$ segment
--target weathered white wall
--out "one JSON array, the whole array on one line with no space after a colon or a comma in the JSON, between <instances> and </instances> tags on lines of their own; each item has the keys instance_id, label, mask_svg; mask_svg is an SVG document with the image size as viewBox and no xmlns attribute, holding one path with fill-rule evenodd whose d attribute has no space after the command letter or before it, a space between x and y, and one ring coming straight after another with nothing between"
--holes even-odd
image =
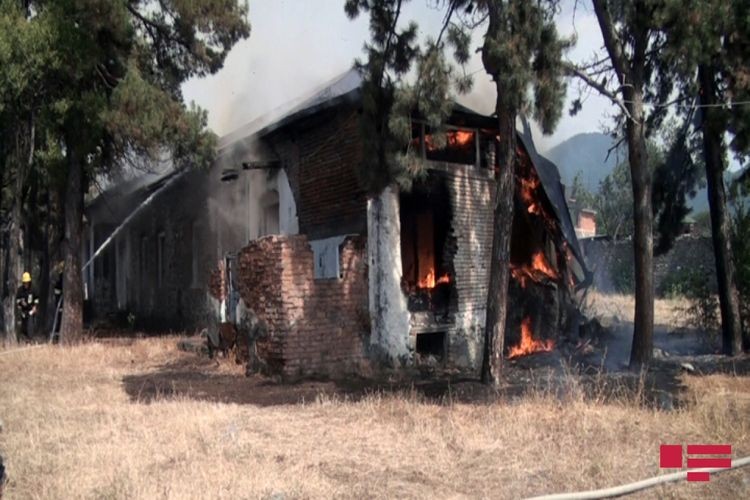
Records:
<instances>
[{"instance_id":1,"label":"weathered white wall","mask_svg":"<svg viewBox=\"0 0 750 500\"><path fill-rule=\"evenodd\" d=\"M371 323L370 347L374 355L382 357L383 361L395 367L403 366L411 362L413 350L410 346L410 317L407 307L407 300L401 289L402 265L400 250L400 226L398 189L388 187L378 196L368 200L367 214L368 224L369 300Z\"/></svg>"},{"instance_id":2,"label":"weathered white wall","mask_svg":"<svg viewBox=\"0 0 750 500\"><path fill-rule=\"evenodd\" d=\"M279 199L279 209L280 233L284 235L291 235L299 233L299 227L297 215L297 210L294 198L288 177L284 169L280 169L277 180Z\"/></svg>"}]
</instances>

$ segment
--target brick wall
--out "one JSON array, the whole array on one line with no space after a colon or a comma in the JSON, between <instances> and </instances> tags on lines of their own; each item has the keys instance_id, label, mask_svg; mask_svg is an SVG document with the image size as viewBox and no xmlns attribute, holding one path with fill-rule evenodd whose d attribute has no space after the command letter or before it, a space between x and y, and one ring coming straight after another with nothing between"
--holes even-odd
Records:
<instances>
[{"instance_id":1,"label":"brick wall","mask_svg":"<svg viewBox=\"0 0 750 500\"><path fill-rule=\"evenodd\" d=\"M290 379L306 376L336 376L343 373L358 372L365 358L364 347L368 330L368 299L365 237L350 237L342 244L340 252L342 279L313 279L313 254L305 235L290 236L269 236L253 241L239 253L239 291L244 303L260 321L265 334L256 341L257 355L269 370Z\"/></svg>"},{"instance_id":2,"label":"brick wall","mask_svg":"<svg viewBox=\"0 0 750 500\"><path fill-rule=\"evenodd\" d=\"M362 148L359 130L359 114L347 106L315 116L277 134L270 139L287 175L295 197L299 222L299 233L308 235L313 240L344 234L364 234L366 230L366 194L358 185L355 169L362 159Z\"/></svg>"},{"instance_id":3,"label":"brick wall","mask_svg":"<svg viewBox=\"0 0 750 500\"><path fill-rule=\"evenodd\" d=\"M219 301L222 301L226 299L227 290L226 273L226 267L223 260L219 262L219 263L216 269L212 270L209 275L208 292L212 297Z\"/></svg>"},{"instance_id":4,"label":"brick wall","mask_svg":"<svg viewBox=\"0 0 750 500\"><path fill-rule=\"evenodd\" d=\"M578 237L590 237L596 235L596 215L592 211L586 210L581 210L578 214L576 227L575 229Z\"/></svg>"}]
</instances>

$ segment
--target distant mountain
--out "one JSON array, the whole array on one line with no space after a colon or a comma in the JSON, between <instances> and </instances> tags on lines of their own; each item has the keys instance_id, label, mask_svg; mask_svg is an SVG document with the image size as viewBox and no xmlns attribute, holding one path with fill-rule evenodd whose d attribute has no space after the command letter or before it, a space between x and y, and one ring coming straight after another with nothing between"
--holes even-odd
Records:
<instances>
[{"instance_id":1,"label":"distant mountain","mask_svg":"<svg viewBox=\"0 0 750 500\"><path fill-rule=\"evenodd\" d=\"M572 137L550 149L545 155L558 166L563 184L571 186L577 173L581 172L583 184L589 191L596 191L601 180L613 170L617 163L625 159L624 152L613 151L608 155L608 151L613 145L613 140L609 135L598 133L582 133Z\"/></svg>"},{"instance_id":2,"label":"distant mountain","mask_svg":"<svg viewBox=\"0 0 750 500\"><path fill-rule=\"evenodd\" d=\"M614 142L609 135L594 132L578 134L555 146L544 155L558 166L562 182L566 187L570 187L577 173L581 171L581 177L584 185L589 191L596 192L600 183L614 168L618 163L627 160L627 153L623 146L607 155ZM695 198L688 200L688 204L692 209L692 213L696 214L708 210L707 194L705 189L700 189Z\"/></svg>"}]
</instances>

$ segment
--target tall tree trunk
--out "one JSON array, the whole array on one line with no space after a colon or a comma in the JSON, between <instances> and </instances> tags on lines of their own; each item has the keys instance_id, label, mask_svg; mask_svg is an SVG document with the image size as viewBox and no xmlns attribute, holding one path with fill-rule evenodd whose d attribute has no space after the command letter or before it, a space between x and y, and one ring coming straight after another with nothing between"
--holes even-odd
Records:
<instances>
[{"instance_id":1,"label":"tall tree trunk","mask_svg":"<svg viewBox=\"0 0 750 500\"><path fill-rule=\"evenodd\" d=\"M514 175L516 152L516 141L515 120L517 111L507 99L506 92L498 76L502 70L493 52L493 42L503 38L503 11L504 5L500 2L487 2L487 10L489 22L482 51L483 67L495 79L497 99L496 106L499 139L497 156L496 187L494 195L493 226L493 236L490 265L490 274L487 299L483 360L481 376L484 383L499 386L502 375L510 266L510 238L513 216Z\"/></svg>"},{"instance_id":2,"label":"tall tree trunk","mask_svg":"<svg viewBox=\"0 0 750 500\"><path fill-rule=\"evenodd\" d=\"M510 268L510 248L514 201L514 177L516 154L515 116L507 111L498 97L497 111L499 136L497 182L494 200L493 235L485 330L485 341L482 370L482 382L496 385L500 385L503 362ZM498 87L498 96L503 94Z\"/></svg>"},{"instance_id":3,"label":"tall tree trunk","mask_svg":"<svg viewBox=\"0 0 750 500\"><path fill-rule=\"evenodd\" d=\"M703 144L715 263L720 304L722 332L722 350L725 355L738 355L742 348L742 338L738 290L736 284L735 270L730 232L730 222L726 205L726 196L723 175L724 171L723 150L723 131L714 117L716 110L711 107L716 103L715 71L705 65L700 65L699 73L701 104L706 105L702 110Z\"/></svg>"},{"instance_id":4,"label":"tall tree trunk","mask_svg":"<svg viewBox=\"0 0 750 500\"><path fill-rule=\"evenodd\" d=\"M18 127L16 134L15 166L16 165L14 184L15 191L12 195L12 206L10 216L3 280L4 286L2 303L6 341L16 342L16 314L15 296L22 270L22 253L24 236L22 230L24 219L23 207L27 176L32 167L35 153L35 125L33 112L28 118L28 123ZM29 149L22 155L25 144ZM24 126L28 124L28 130Z\"/></svg>"},{"instance_id":5,"label":"tall tree trunk","mask_svg":"<svg viewBox=\"0 0 750 500\"><path fill-rule=\"evenodd\" d=\"M651 19L648 5L643 1L635 3L636 14L629 35L633 38L626 41L632 48L631 52L625 51L625 43L611 12L612 5L605 0L593 0L593 5L610 60L621 87L623 99L622 105L627 116L625 130L628 147L633 195L634 234L633 238L635 285L635 308L633 342L631 350L630 363L631 368L637 368L650 361L653 349L654 299L653 274L653 237L652 174L648 161L645 136L644 85L646 78L646 63L649 44L649 24ZM616 96L604 89L604 93L615 102L619 102ZM600 84L594 83L596 89Z\"/></svg>"},{"instance_id":6,"label":"tall tree trunk","mask_svg":"<svg viewBox=\"0 0 750 500\"><path fill-rule=\"evenodd\" d=\"M49 247L49 238L50 234L49 227L50 223L49 210L49 191L47 188L43 197L45 210L37 219L42 226L41 233L42 236L38 250L39 254L39 292L40 302L37 327L38 333L41 332L46 338L49 331L48 322L50 306L50 270Z\"/></svg>"},{"instance_id":7,"label":"tall tree trunk","mask_svg":"<svg viewBox=\"0 0 750 500\"><path fill-rule=\"evenodd\" d=\"M4 257L3 296L2 304L4 317L5 337L6 341L13 343L17 341L16 334L16 319L15 315L16 309L15 300L15 296L21 272L19 251L20 253L20 230L19 226L20 212L18 205L18 200L16 199L13 204L10 217L9 226L7 234L7 244Z\"/></svg>"},{"instance_id":8,"label":"tall tree trunk","mask_svg":"<svg viewBox=\"0 0 750 500\"><path fill-rule=\"evenodd\" d=\"M635 308L633 342L631 350L630 363L631 368L637 368L651 361L653 346L654 302L653 269L653 219L652 196L652 173L648 164L645 134L643 97L640 90L633 89L629 94L631 102L630 109L631 116L627 121L626 131L628 146L633 195L634 231L633 243L635 283Z\"/></svg>"},{"instance_id":9,"label":"tall tree trunk","mask_svg":"<svg viewBox=\"0 0 750 500\"><path fill-rule=\"evenodd\" d=\"M83 289L81 265L82 232L83 176L83 169L82 160L74 145L68 143L67 157L68 161L68 174L64 204L65 230L63 292L64 296L63 311L61 326L61 340L67 343L72 343L81 339L83 326Z\"/></svg>"}]
</instances>

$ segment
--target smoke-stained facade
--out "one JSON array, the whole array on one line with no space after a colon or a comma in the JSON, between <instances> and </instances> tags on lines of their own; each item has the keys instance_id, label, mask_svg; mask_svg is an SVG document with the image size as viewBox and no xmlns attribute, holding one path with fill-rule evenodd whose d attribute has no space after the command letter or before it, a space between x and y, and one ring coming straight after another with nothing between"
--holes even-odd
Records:
<instances>
[{"instance_id":1,"label":"smoke-stained facade","mask_svg":"<svg viewBox=\"0 0 750 500\"><path fill-rule=\"evenodd\" d=\"M214 327L222 312L220 301L210 294L211 274L229 254L236 252L250 241L267 234L295 234L298 230L296 210L286 174L272 164L267 168L243 168L242 163L262 159L254 142L235 141L220 147L218 158L210 169L166 173L130 190L127 184L103 193L86 210L86 240L83 255L87 261L119 224L134 211L139 210L86 271L84 277L88 297L94 318L103 319L116 315L121 321L134 321L141 327L163 330L197 330ZM139 207L145 199L168 183L147 206Z\"/></svg>"},{"instance_id":2,"label":"smoke-stained facade","mask_svg":"<svg viewBox=\"0 0 750 500\"><path fill-rule=\"evenodd\" d=\"M171 329L215 328L220 322L231 323L250 343L250 368L293 378L308 376L328 376L425 366L476 373L480 367L490 262L494 177L497 169L494 120L457 106L448 124L447 141L434 141L430 131L415 118L414 146L429 169L408 192L391 186L378 195L368 196L357 181L356 171L362 161L359 76L351 71L271 124L224 139L218 160L209 172L187 172L138 215L97 264L88 278L97 312L121 310ZM537 155L529 136L521 136L511 261L513 280L508 342L534 351L535 345L549 346L570 320L570 295L586 276L555 166ZM101 202L87 211L94 244L111 230L118 217L107 218Z\"/></svg>"}]
</instances>

